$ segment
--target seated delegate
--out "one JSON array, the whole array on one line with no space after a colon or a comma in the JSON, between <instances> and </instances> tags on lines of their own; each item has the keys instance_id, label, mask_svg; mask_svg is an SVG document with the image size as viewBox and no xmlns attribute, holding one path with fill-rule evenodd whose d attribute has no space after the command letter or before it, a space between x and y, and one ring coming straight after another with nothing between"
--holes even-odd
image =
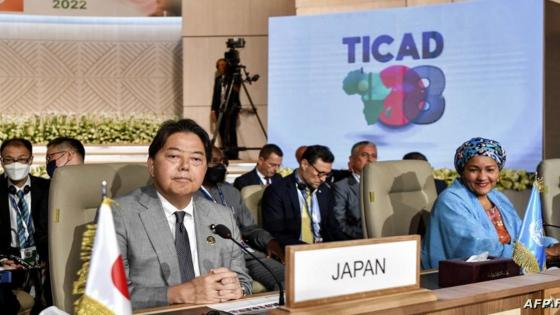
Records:
<instances>
[{"instance_id":1,"label":"seated delegate","mask_svg":"<svg viewBox=\"0 0 560 315\"><path fill-rule=\"evenodd\" d=\"M503 167L506 159L505 151L497 141L481 138L474 138L460 145L456 152L454 164L459 176L449 188L443 191L436 201L432 210L430 224L423 244L422 257L422 267L426 269L431 268L438 268L439 260L462 258L488 251L490 256L505 257L512 257L514 244L518 237L522 222L513 206L506 196L495 189L499 176L500 171ZM554 239L546 237L545 242L546 248L556 242ZM553 247L554 251L558 249L558 245Z\"/></svg>"}]
</instances>

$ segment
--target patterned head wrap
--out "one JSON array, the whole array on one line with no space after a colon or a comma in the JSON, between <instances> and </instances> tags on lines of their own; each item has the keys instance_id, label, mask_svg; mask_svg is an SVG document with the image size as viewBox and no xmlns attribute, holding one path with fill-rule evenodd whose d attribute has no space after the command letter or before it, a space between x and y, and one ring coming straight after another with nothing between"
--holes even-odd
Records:
<instances>
[{"instance_id":1,"label":"patterned head wrap","mask_svg":"<svg viewBox=\"0 0 560 315\"><path fill-rule=\"evenodd\" d=\"M459 174L462 174L465 166L470 159L475 156L482 156L489 157L495 160L500 170L503 168L506 160L506 154L499 142L493 140L477 137L469 140L462 144L456 151L454 163L456 169Z\"/></svg>"}]
</instances>

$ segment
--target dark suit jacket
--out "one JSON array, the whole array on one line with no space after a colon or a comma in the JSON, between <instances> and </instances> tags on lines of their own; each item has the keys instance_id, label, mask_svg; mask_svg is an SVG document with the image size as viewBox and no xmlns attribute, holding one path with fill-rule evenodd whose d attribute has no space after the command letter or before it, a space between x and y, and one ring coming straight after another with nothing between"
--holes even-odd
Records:
<instances>
[{"instance_id":1,"label":"dark suit jacket","mask_svg":"<svg viewBox=\"0 0 560 315\"><path fill-rule=\"evenodd\" d=\"M50 181L44 178L36 177L30 175L31 197L31 203L30 207L35 231L34 238L41 261L48 262L48 248L47 244L48 238L48 201ZM11 232L9 204L8 179L4 176L0 176L0 253L9 254L13 254L19 256L19 251L11 246L12 237Z\"/></svg>"},{"instance_id":2,"label":"dark suit jacket","mask_svg":"<svg viewBox=\"0 0 560 315\"><path fill-rule=\"evenodd\" d=\"M440 194L440 193L448 187L445 181L443 180L435 179L436 191L439 196Z\"/></svg>"},{"instance_id":3,"label":"dark suit jacket","mask_svg":"<svg viewBox=\"0 0 560 315\"><path fill-rule=\"evenodd\" d=\"M243 187L251 185L262 185L262 181L257 173L257 169L255 167L253 170L240 176L235 179L234 183L234 187L241 191ZM274 175L271 179L272 184L282 179L282 176L278 174L274 174Z\"/></svg>"},{"instance_id":4,"label":"dark suit jacket","mask_svg":"<svg viewBox=\"0 0 560 315\"><path fill-rule=\"evenodd\" d=\"M335 202L334 209L334 215L342 232L350 239L359 239L363 238L360 201L359 189L360 185L354 176L351 175L339 181L334 183L333 188Z\"/></svg>"},{"instance_id":5,"label":"dark suit jacket","mask_svg":"<svg viewBox=\"0 0 560 315\"><path fill-rule=\"evenodd\" d=\"M283 178L267 187L264 192L262 202L262 213L263 227L267 230L279 241L282 246L296 244L301 244L300 238L301 230L301 211L296 184L295 170L291 175ZM332 192L328 185L323 184L318 188L317 197L321 214L321 235L324 241L330 241L344 239L334 219L333 212L334 202Z\"/></svg>"}]
</instances>

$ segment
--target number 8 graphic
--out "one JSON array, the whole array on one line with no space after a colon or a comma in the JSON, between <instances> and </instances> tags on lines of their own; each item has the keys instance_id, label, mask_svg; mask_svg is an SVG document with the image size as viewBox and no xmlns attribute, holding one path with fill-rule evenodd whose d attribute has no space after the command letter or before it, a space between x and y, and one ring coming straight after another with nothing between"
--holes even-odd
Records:
<instances>
[{"instance_id":1,"label":"number 8 graphic","mask_svg":"<svg viewBox=\"0 0 560 315\"><path fill-rule=\"evenodd\" d=\"M444 112L445 106L445 99L442 95L445 88L445 76L442 70L433 66L425 65L412 68L405 75L404 82L405 86L414 86L417 88L406 95L404 102L404 108L405 116L412 122L416 124L430 124L440 119Z\"/></svg>"}]
</instances>

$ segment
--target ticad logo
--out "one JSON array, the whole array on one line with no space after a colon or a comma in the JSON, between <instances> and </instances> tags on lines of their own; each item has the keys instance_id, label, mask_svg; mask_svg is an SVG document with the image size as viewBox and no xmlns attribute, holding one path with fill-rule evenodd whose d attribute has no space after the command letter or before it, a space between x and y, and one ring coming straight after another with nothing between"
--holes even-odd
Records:
<instances>
[{"instance_id":1,"label":"ticad logo","mask_svg":"<svg viewBox=\"0 0 560 315\"><path fill-rule=\"evenodd\" d=\"M422 125L434 123L442 117L445 107L445 99L443 95L445 87L445 74L440 68L429 65L424 65L413 67L409 67L402 65L392 65L379 72L365 72L363 68L349 72L343 82L343 89L347 95L360 95L364 106L363 112L368 125L374 124L378 122L387 126L397 128L406 126L410 124L417 124Z\"/></svg>"}]
</instances>

